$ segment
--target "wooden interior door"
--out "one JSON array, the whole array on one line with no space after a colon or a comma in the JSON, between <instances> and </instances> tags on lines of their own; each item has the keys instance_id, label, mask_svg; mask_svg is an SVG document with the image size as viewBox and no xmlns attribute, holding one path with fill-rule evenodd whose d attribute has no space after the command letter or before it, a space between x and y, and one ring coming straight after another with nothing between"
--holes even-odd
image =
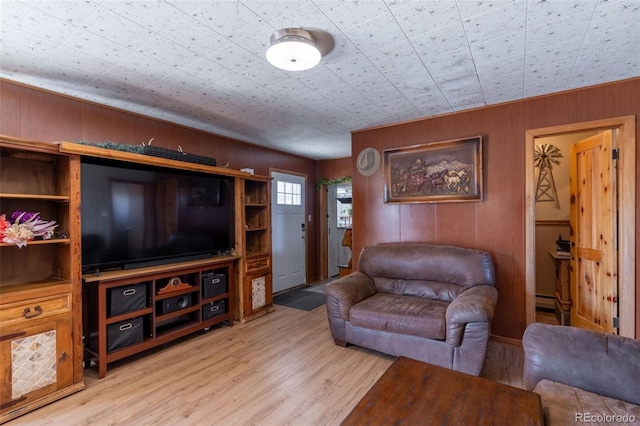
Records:
<instances>
[{"instance_id":1,"label":"wooden interior door","mask_svg":"<svg viewBox=\"0 0 640 426\"><path fill-rule=\"evenodd\" d=\"M608 130L578 142L571 147L570 172L570 234L572 258L571 289L571 325L611 333L617 333L613 320L617 317L618 303L617 256L616 166L613 156L613 131Z\"/></svg>"}]
</instances>

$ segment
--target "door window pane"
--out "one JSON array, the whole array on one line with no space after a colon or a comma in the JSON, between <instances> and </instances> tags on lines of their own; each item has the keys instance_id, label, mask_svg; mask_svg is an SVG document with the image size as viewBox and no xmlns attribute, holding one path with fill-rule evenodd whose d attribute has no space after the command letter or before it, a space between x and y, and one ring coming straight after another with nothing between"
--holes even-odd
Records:
<instances>
[{"instance_id":1,"label":"door window pane","mask_svg":"<svg viewBox=\"0 0 640 426\"><path fill-rule=\"evenodd\" d=\"M301 184L291 182L279 181L277 183L277 195L276 199L278 204L285 205L301 205Z\"/></svg>"}]
</instances>

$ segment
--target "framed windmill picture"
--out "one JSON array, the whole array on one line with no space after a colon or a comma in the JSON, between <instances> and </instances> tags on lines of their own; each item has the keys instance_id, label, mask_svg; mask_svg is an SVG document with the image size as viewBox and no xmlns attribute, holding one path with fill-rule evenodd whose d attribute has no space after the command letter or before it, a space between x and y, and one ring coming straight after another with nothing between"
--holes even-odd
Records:
<instances>
[{"instance_id":1,"label":"framed windmill picture","mask_svg":"<svg viewBox=\"0 0 640 426\"><path fill-rule=\"evenodd\" d=\"M385 203L427 203L450 202L479 201L483 200L482 143L482 136L471 137L471 138L429 143L429 144L386 150L384 152L384 166L385 178L384 199Z\"/></svg>"}]
</instances>

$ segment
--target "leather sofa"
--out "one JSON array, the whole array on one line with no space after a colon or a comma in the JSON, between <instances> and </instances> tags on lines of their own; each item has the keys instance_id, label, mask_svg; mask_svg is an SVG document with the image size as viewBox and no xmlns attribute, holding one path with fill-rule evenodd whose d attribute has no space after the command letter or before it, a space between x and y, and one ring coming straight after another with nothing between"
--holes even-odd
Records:
<instances>
[{"instance_id":1,"label":"leather sofa","mask_svg":"<svg viewBox=\"0 0 640 426\"><path fill-rule=\"evenodd\" d=\"M494 266L491 256L488 252L468 248L422 243L388 243L365 247L360 254L358 270L325 286L327 314L332 336L337 345L353 344L396 356L402 356L479 376L483 364L490 335L490 324L497 299Z\"/></svg>"},{"instance_id":2,"label":"leather sofa","mask_svg":"<svg viewBox=\"0 0 640 426\"><path fill-rule=\"evenodd\" d=\"M559 425L583 423L612 424L640 424L640 340L568 326L557 326L539 323L533 323L528 326L523 337L523 346L525 354L524 367L524 383L526 388L540 394L542 403L546 425Z\"/></svg>"}]
</instances>

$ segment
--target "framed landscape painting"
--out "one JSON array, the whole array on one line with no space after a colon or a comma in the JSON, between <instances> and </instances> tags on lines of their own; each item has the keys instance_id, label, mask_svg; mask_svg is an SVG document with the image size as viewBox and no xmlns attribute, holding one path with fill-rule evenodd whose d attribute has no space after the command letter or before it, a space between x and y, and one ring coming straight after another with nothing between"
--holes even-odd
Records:
<instances>
[{"instance_id":1,"label":"framed landscape painting","mask_svg":"<svg viewBox=\"0 0 640 426\"><path fill-rule=\"evenodd\" d=\"M480 201L483 199L482 164L482 136L477 136L470 138L439 142L387 150L383 151L384 170L385 176L384 201L388 203L426 203Z\"/></svg>"}]
</instances>

